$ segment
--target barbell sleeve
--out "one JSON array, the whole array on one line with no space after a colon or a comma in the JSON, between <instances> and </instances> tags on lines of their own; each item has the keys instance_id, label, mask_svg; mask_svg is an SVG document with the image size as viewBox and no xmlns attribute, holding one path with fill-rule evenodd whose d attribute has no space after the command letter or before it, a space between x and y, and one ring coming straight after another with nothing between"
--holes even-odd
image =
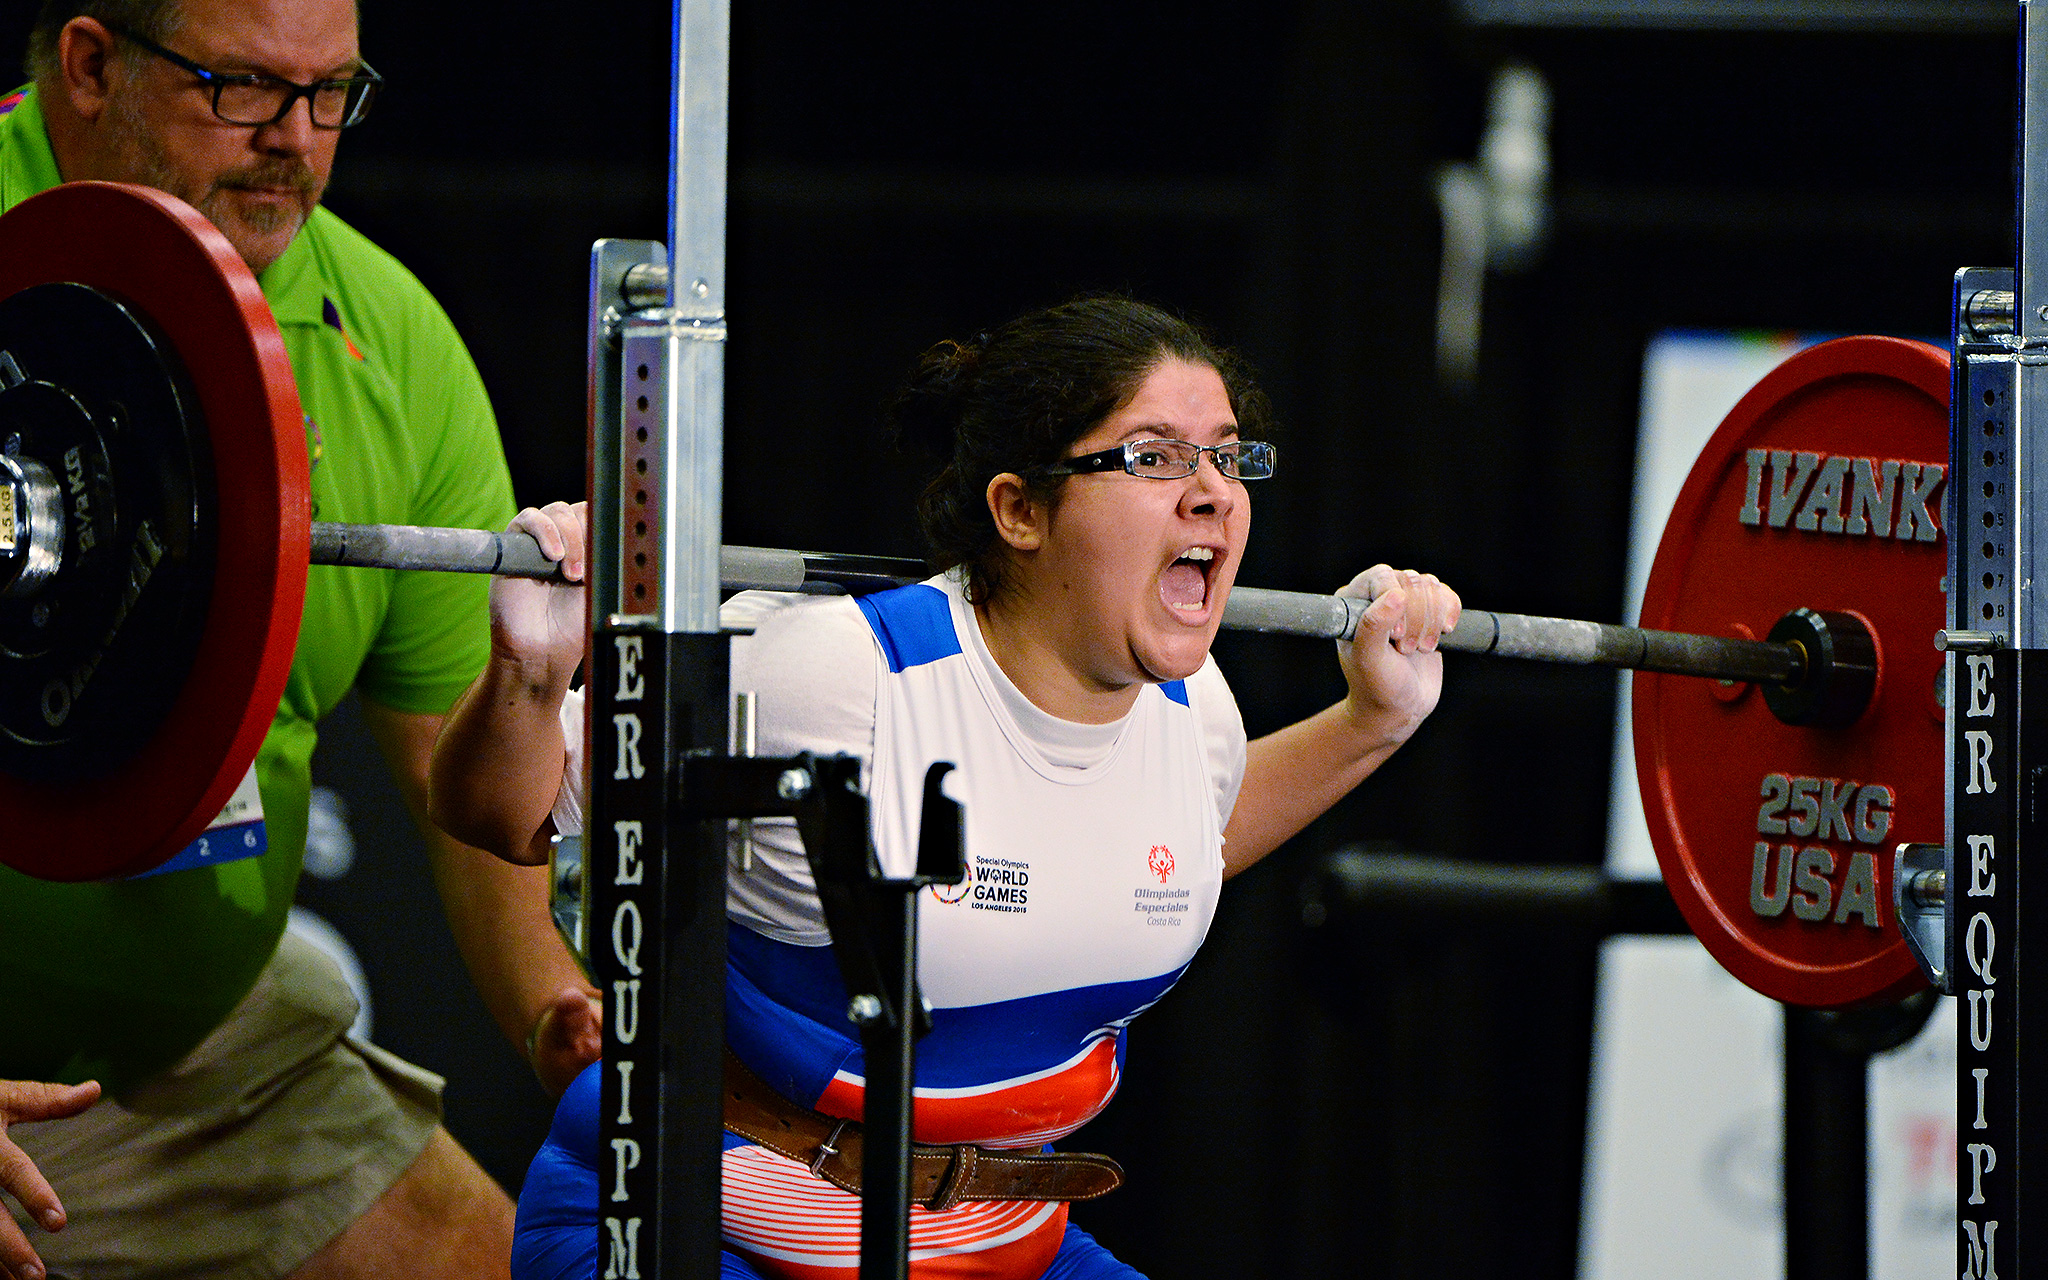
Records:
<instances>
[{"instance_id":1,"label":"barbell sleeve","mask_svg":"<svg viewBox=\"0 0 2048 1280\"><path fill-rule=\"evenodd\" d=\"M1667 632L1585 621L1465 609L1456 628L1441 637L1442 650L1577 665L1593 665L1768 684L1796 684L1805 672L1805 653L1795 644ZM558 567L526 533L410 526L313 522L311 563L375 568L461 572L559 580ZM927 573L919 561L889 557L789 551L727 544L721 548L721 585L726 589L829 593L856 587L875 588L919 580ZM1234 586L1224 610L1224 628L1335 639L1351 637L1369 603L1363 599Z\"/></svg>"},{"instance_id":2,"label":"barbell sleeve","mask_svg":"<svg viewBox=\"0 0 2048 1280\"><path fill-rule=\"evenodd\" d=\"M1764 684L1793 684L1802 679L1807 665L1805 653L1795 644L1653 630L1576 620L1465 610L1455 629L1443 637L1439 646L1450 651L1488 654L1570 664L1593 665Z\"/></svg>"}]
</instances>

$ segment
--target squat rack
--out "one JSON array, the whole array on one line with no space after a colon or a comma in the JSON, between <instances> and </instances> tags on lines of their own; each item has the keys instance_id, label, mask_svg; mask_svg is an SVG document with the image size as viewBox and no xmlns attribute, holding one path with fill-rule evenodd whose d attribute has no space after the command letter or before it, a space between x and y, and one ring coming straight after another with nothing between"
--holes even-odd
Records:
<instances>
[{"instance_id":1,"label":"squat rack","mask_svg":"<svg viewBox=\"0 0 2048 1280\"><path fill-rule=\"evenodd\" d=\"M922 886L962 876L959 809L938 791L939 764L927 780L917 871L907 878L884 878L873 855L857 762L848 757L753 758L750 698L733 724L728 637L720 630L729 0L674 0L669 242L601 240L592 252L588 356L591 644L586 677L587 825L576 871L582 884L582 928L592 980L606 996L599 1125L599 1249L606 1279L708 1280L719 1275L728 824L767 815L796 818L834 942L865 1060L860 1274L902 1278L907 1268L913 1040L930 1023L916 984L916 902Z\"/></svg>"}]
</instances>

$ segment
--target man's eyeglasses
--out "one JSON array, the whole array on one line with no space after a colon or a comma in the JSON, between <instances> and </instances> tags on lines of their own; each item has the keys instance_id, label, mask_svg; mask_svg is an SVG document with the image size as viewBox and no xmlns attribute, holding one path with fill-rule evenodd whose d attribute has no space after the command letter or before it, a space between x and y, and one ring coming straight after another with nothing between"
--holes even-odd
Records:
<instances>
[{"instance_id":1,"label":"man's eyeglasses","mask_svg":"<svg viewBox=\"0 0 2048 1280\"><path fill-rule=\"evenodd\" d=\"M383 79L365 63L356 75L304 85L268 75L215 72L123 28L113 28L116 35L196 76L211 90L213 114L226 123L242 126L266 126L280 122L300 98L308 100L313 126L325 129L340 129L360 123L365 117Z\"/></svg>"},{"instance_id":2,"label":"man's eyeglasses","mask_svg":"<svg viewBox=\"0 0 2048 1280\"><path fill-rule=\"evenodd\" d=\"M1176 479L1195 474L1202 454L1209 453L1222 475L1242 482L1272 477L1277 453L1273 444L1254 441L1237 441L1215 446L1203 446L1176 439L1155 439L1130 442L1106 450L1082 455L1035 469L1038 474L1052 476L1082 474L1120 470L1141 478Z\"/></svg>"}]
</instances>

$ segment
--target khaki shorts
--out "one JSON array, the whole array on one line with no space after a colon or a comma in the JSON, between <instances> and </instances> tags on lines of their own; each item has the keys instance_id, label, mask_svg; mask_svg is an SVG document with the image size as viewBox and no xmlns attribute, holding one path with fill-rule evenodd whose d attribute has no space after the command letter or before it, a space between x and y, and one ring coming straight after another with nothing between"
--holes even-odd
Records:
<instances>
[{"instance_id":1,"label":"khaki shorts","mask_svg":"<svg viewBox=\"0 0 2048 1280\"><path fill-rule=\"evenodd\" d=\"M106 1098L77 1118L11 1127L9 1132L53 1184L70 1220L62 1232L27 1231L55 1280L125 1280L130 1277L193 1277L274 1280L294 1270L376 1201L421 1154L439 1124L441 1078L347 1035L358 1006L337 968L315 948L287 933L251 992L198 1049L118 1103Z\"/></svg>"}]
</instances>

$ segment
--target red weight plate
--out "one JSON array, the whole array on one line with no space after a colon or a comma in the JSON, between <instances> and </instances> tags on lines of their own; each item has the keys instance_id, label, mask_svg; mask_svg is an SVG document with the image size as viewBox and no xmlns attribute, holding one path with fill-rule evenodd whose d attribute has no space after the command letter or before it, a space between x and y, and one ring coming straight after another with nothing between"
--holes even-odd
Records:
<instances>
[{"instance_id":1,"label":"red weight plate","mask_svg":"<svg viewBox=\"0 0 2048 1280\"><path fill-rule=\"evenodd\" d=\"M1878 679L1870 704L1853 726L1799 728L1779 721L1761 696L1732 697L1713 681L1637 672L1633 688L1634 735L1645 814L1666 882L1692 929L1721 964L1750 987L1783 1003L1842 1008L1899 999L1926 985L1901 935L1892 908L1892 849L1902 841L1941 841L1944 827L1942 726L1929 711L1943 666L1932 639L1944 623L1945 539L1939 525L1947 458L1949 361L1937 348L1895 339L1859 336L1821 344L1788 359L1742 398L1708 443L1681 490L1649 576L1641 617L1645 628L1763 636L1794 607L1854 614L1877 639Z\"/></svg>"},{"instance_id":2,"label":"red weight plate","mask_svg":"<svg viewBox=\"0 0 2048 1280\"><path fill-rule=\"evenodd\" d=\"M310 528L308 465L300 408L287 356L269 308L247 266L221 234L190 206L153 188L87 181L60 186L0 214L0 299L38 284L67 281L98 288L138 310L166 336L187 370L206 422L219 493L216 570L203 635L191 673L157 734L121 767L91 781L50 784L0 776L0 807L9 830L0 858L16 870L51 880L78 881L132 875L159 865L189 844L221 810L254 759L283 693L303 608Z\"/></svg>"}]
</instances>

